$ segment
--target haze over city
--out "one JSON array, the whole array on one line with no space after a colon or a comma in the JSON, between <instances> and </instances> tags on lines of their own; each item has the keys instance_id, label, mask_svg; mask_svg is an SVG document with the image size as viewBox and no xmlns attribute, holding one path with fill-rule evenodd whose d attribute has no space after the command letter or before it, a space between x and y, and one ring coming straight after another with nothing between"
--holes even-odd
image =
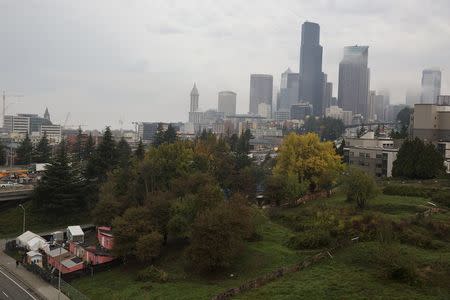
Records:
<instances>
[{"instance_id":1,"label":"haze over city","mask_svg":"<svg viewBox=\"0 0 450 300\"><path fill-rule=\"evenodd\" d=\"M2 42L0 61L0 88L6 92L24 94L23 98L11 101L7 113L29 112L42 114L47 106L55 123L63 123L67 113L71 112L69 124L86 124L88 128L102 129L106 124L118 129L120 119L125 127L132 128L132 121L186 121L189 108L189 93L195 81L199 89L201 109L217 108L217 93L223 89L237 92L237 112L248 113L250 73L273 74L275 88L280 85L280 74L289 67L298 73L301 24L306 21L320 23L320 42L323 47L323 70L334 85L333 96L337 95L339 63L343 54L343 46L357 45L369 45L370 88L374 90L387 89L391 90L391 103L404 103L406 89L419 89L422 69L436 67L442 70L442 94L450 91L450 57L445 49L450 47L448 20L450 16L450 2L445 0L435 1L331 1L229 1L7 1L0 3L0 38Z\"/></svg>"}]
</instances>

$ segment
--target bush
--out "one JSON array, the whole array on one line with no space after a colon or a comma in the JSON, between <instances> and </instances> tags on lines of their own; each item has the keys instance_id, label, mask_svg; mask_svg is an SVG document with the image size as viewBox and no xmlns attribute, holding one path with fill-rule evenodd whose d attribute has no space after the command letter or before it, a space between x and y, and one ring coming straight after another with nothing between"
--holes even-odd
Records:
<instances>
[{"instance_id":1,"label":"bush","mask_svg":"<svg viewBox=\"0 0 450 300\"><path fill-rule=\"evenodd\" d=\"M368 200L376 196L378 192L377 184L372 176L357 168L349 168L348 173L343 176L342 181L342 186L345 193L348 201L355 202L359 208L363 209L366 205Z\"/></svg>"},{"instance_id":2,"label":"bush","mask_svg":"<svg viewBox=\"0 0 450 300\"><path fill-rule=\"evenodd\" d=\"M406 229L401 235L400 237L400 241L408 244L427 249L437 249L443 246L442 245L442 244L438 242L433 240L430 236L423 234L420 233L410 229Z\"/></svg>"},{"instance_id":3,"label":"bush","mask_svg":"<svg viewBox=\"0 0 450 300\"><path fill-rule=\"evenodd\" d=\"M441 191L437 191L431 194L431 200L434 202L446 207L450 208L450 191L440 190Z\"/></svg>"},{"instance_id":4,"label":"bush","mask_svg":"<svg viewBox=\"0 0 450 300\"><path fill-rule=\"evenodd\" d=\"M401 252L398 246L388 245L384 244L375 252L375 262L379 267L383 275L387 278L397 281L407 283L412 285L420 283L420 277L417 271L417 267L415 261L412 257Z\"/></svg>"},{"instance_id":5,"label":"bush","mask_svg":"<svg viewBox=\"0 0 450 300\"><path fill-rule=\"evenodd\" d=\"M324 230L320 230L318 231L309 231L303 232L292 237L291 237L287 243L287 246L291 248L296 250L305 249L313 249L325 247L329 246L333 242L329 232Z\"/></svg>"},{"instance_id":6,"label":"bush","mask_svg":"<svg viewBox=\"0 0 450 300\"><path fill-rule=\"evenodd\" d=\"M392 185L387 186L383 189L383 193L386 195L396 195L400 196L419 197L427 198L429 197L437 191L436 189L419 187L408 185L396 185L390 184Z\"/></svg>"},{"instance_id":7,"label":"bush","mask_svg":"<svg viewBox=\"0 0 450 300\"><path fill-rule=\"evenodd\" d=\"M155 267L152 264L151 266L146 268L142 270L137 273L137 280L145 282L148 281L162 283L164 283L168 281L168 273Z\"/></svg>"}]
</instances>

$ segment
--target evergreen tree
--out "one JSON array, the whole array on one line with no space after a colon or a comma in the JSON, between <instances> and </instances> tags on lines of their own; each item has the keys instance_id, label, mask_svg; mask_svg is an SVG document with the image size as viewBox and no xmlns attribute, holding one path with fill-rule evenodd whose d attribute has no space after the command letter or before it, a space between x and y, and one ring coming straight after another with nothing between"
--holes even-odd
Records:
<instances>
[{"instance_id":1,"label":"evergreen tree","mask_svg":"<svg viewBox=\"0 0 450 300\"><path fill-rule=\"evenodd\" d=\"M5 165L6 163L6 149L5 145L1 142L0 143L0 165Z\"/></svg>"},{"instance_id":2,"label":"evergreen tree","mask_svg":"<svg viewBox=\"0 0 450 300\"><path fill-rule=\"evenodd\" d=\"M95 150L95 143L92 134L90 133L86 142L83 149L83 157L85 160L89 160L92 156Z\"/></svg>"},{"instance_id":3,"label":"evergreen tree","mask_svg":"<svg viewBox=\"0 0 450 300\"><path fill-rule=\"evenodd\" d=\"M378 124L375 130L374 135L375 137L379 137L380 135L380 127Z\"/></svg>"},{"instance_id":4,"label":"evergreen tree","mask_svg":"<svg viewBox=\"0 0 450 300\"><path fill-rule=\"evenodd\" d=\"M404 141L393 164L393 168L392 172L394 177L399 177L415 179L427 179L434 178L443 172L444 168L443 163L443 157L433 144L426 144L420 139L417 138L413 140L408 139Z\"/></svg>"},{"instance_id":5,"label":"evergreen tree","mask_svg":"<svg viewBox=\"0 0 450 300\"><path fill-rule=\"evenodd\" d=\"M26 165L31 163L32 159L33 149L31 141L27 133L26 136L19 146L16 151L16 164L21 165Z\"/></svg>"},{"instance_id":6,"label":"evergreen tree","mask_svg":"<svg viewBox=\"0 0 450 300\"><path fill-rule=\"evenodd\" d=\"M342 135L345 131L345 126L342 120L341 120L328 117L323 119L322 118L321 125L321 139L327 141L333 141L337 139L342 136Z\"/></svg>"},{"instance_id":7,"label":"evergreen tree","mask_svg":"<svg viewBox=\"0 0 450 300\"><path fill-rule=\"evenodd\" d=\"M159 123L157 129L157 131L154 137L153 142L153 144L156 148L165 142L165 134L162 123Z\"/></svg>"},{"instance_id":8,"label":"evergreen tree","mask_svg":"<svg viewBox=\"0 0 450 300\"><path fill-rule=\"evenodd\" d=\"M83 142L83 136L81 128L79 126L77 135L76 140L73 151L74 157L75 160L79 162L80 162L85 159L84 155Z\"/></svg>"},{"instance_id":9,"label":"evergreen tree","mask_svg":"<svg viewBox=\"0 0 450 300\"><path fill-rule=\"evenodd\" d=\"M237 152L241 154L248 154L250 150L250 140L252 137L251 133L249 129L246 129L241 135L239 138L237 146Z\"/></svg>"},{"instance_id":10,"label":"evergreen tree","mask_svg":"<svg viewBox=\"0 0 450 300\"><path fill-rule=\"evenodd\" d=\"M50 160L51 152L51 148L49 144L49 142L47 138L46 132L44 132L44 134L35 148L33 152L33 162L38 163L48 163Z\"/></svg>"},{"instance_id":11,"label":"evergreen tree","mask_svg":"<svg viewBox=\"0 0 450 300\"><path fill-rule=\"evenodd\" d=\"M396 119L400 124L403 127L408 127L410 123L410 117L413 112L413 109L409 107L406 107L399 111L399 112L396 117Z\"/></svg>"},{"instance_id":12,"label":"evergreen tree","mask_svg":"<svg viewBox=\"0 0 450 300\"><path fill-rule=\"evenodd\" d=\"M137 149L136 149L134 154L136 158L140 161L142 161L144 159L145 153L145 149L141 139L140 139L138 144Z\"/></svg>"},{"instance_id":13,"label":"evergreen tree","mask_svg":"<svg viewBox=\"0 0 450 300\"><path fill-rule=\"evenodd\" d=\"M58 148L57 154L50 164L47 168L41 180L35 189L33 197L33 203L36 208L54 216L62 216L69 213L83 209L85 205L83 194L83 189L84 183L82 182L80 174L69 166L69 161L65 141L62 141Z\"/></svg>"},{"instance_id":14,"label":"evergreen tree","mask_svg":"<svg viewBox=\"0 0 450 300\"><path fill-rule=\"evenodd\" d=\"M177 135L174 127L170 124L169 124L167 129L164 134L164 142L169 143L175 143L177 140Z\"/></svg>"},{"instance_id":15,"label":"evergreen tree","mask_svg":"<svg viewBox=\"0 0 450 300\"><path fill-rule=\"evenodd\" d=\"M117 152L119 165L123 167L123 166L127 166L131 157L131 148L126 140L122 137L118 144L117 145Z\"/></svg>"},{"instance_id":16,"label":"evergreen tree","mask_svg":"<svg viewBox=\"0 0 450 300\"><path fill-rule=\"evenodd\" d=\"M111 131L109 127L106 127L102 140L93 154L90 160L89 160L86 172L87 177L92 179L97 178L100 182L104 182L106 179L107 173L112 170L117 166L118 159L116 142L113 139Z\"/></svg>"}]
</instances>

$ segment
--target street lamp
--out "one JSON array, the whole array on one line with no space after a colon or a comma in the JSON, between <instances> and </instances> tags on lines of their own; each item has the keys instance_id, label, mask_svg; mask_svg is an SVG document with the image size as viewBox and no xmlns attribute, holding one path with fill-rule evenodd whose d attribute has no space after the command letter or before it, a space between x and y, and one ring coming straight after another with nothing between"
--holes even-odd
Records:
<instances>
[{"instance_id":1,"label":"street lamp","mask_svg":"<svg viewBox=\"0 0 450 300\"><path fill-rule=\"evenodd\" d=\"M62 270L61 260L62 250L65 245L64 241L63 243L62 241L61 244L56 243L59 247L59 254L58 261L59 259L58 277L58 300L60 300L61 294L61 268Z\"/></svg>"},{"instance_id":2,"label":"street lamp","mask_svg":"<svg viewBox=\"0 0 450 300\"><path fill-rule=\"evenodd\" d=\"M19 207L22 208L23 212L23 232L25 232L25 226L26 222L25 224L26 220L26 214L25 216L26 211L23 205L21 204L19 204Z\"/></svg>"}]
</instances>

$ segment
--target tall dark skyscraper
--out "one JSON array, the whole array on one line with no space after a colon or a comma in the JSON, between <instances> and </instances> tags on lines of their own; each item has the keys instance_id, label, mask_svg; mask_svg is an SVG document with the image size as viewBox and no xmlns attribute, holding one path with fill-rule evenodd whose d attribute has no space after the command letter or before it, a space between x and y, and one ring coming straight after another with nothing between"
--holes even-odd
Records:
<instances>
[{"instance_id":1,"label":"tall dark skyscraper","mask_svg":"<svg viewBox=\"0 0 450 300\"><path fill-rule=\"evenodd\" d=\"M351 46L344 48L344 56L339 65L339 77L338 96L339 106L346 111L351 111L355 114L360 114L366 118L368 117L368 101L370 85L370 71L368 67L368 46Z\"/></svg>"},{"instance_id":2,"label":"tall dark skyscraper","mask_svg":"<svg viewBox=\"0 0 450 300\"><path fill-rule=\"evenodd\" d=\"M321 116L323 111L323 100L324 82L322 70L322 56L323 50L320 44L320 27L317 23L305 22L302 26L300 56L299 89L299 101L308 102L313 105L313 111L315 116Z\"/></svg>"},{"instance_id":3,"label":"tall dark skyscraper","mask_svg":"<svg viewBox=\"0 0 450 300\"><path fill-rule=\"evenodd\" d=\"M273 76L265 74L251 74L250 79L250 99L249 112L253 114L258 114L258 108L259 104L264 103L272 106L273 88Z\"/></svg>"}]
</instances>

